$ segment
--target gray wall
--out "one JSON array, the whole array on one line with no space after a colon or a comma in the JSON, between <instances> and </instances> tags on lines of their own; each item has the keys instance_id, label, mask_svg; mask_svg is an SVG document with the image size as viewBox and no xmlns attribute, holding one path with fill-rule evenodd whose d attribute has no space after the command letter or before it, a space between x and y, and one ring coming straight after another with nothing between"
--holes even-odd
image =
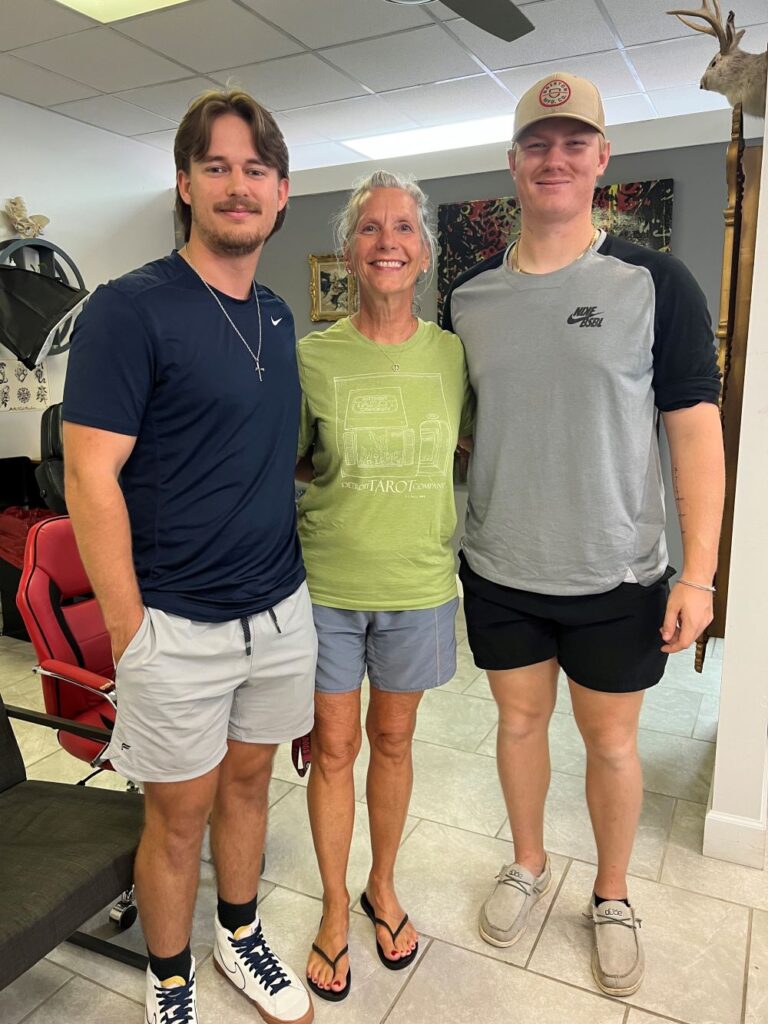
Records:
<instances>
[{"instance_id":1,"label":"gray wall","mask_svg":"<svg viewBox=\"0 0 768 1024\"><path fill-rule=\"evenodd\" d=\"M661 178L674 178L674 201L671 249L690 268L706 295L714 322L718 316L723 236L723 211L727 203L727 188L725 180L725 143L621 156L612 159L602 184ZM335 192L292 199L284 228L268 243L258 277L287 301L294 313L298 337L324 324L312 324L310 314L308 253L332 252L333 244L330 222L332 215L344 202L345 193ZM490 198L512 194L513 184L507 170L494 172L421 181L434 209L440 203ZM682 548L669 478L668 455L663 443L667 502L670 560L679 570L682 566ZM434 319L436 314L436 289L434 283L421 299L423 319ZM456 492L459 515L458 539L462 531L466 494L462 487Z\"/></svg>"}]
</instances>

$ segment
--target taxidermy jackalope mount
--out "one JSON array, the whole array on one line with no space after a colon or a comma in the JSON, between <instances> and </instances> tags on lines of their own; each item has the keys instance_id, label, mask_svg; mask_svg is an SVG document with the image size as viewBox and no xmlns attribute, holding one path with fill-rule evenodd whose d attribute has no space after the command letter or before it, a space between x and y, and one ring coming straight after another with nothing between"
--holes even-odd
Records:
<instances>
[{"instance_id":1,"label":"taxidermy jackalope mount","mask_svg":"<svg viewBox=\"0 0 768 1024\"><path fill-rule=\"evenodd\" d=\"M717 38L720 44L720 51L709 64L700 82L700 88L724 95L733 107L741 102L744 113L765 118L766 96L766 82L768 78L768 53L752 53L744 51L738 45L746 30L736 30L734 12L730 10L726 23L723 23L720 0L705 0L699 9L676 9L669 12L690 28ZM696 24L688 20L689 16L701 20L705 25Z\"/></svg>"}]
</instances>

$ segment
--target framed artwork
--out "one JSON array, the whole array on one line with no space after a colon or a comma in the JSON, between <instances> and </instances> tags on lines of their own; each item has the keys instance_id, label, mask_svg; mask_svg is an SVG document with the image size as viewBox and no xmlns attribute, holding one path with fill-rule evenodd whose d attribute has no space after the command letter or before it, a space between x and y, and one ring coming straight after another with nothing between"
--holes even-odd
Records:
<instances>
[{"instance_id":1,"label":"framed artwork","mask_svg":"<svg viewBox=\"0 0 768 1024\"><path fill-rule=\"evenodd\" d=\"M356 281L353 275L348 273L342 260L335 254L316 255L311 253L308 258L310 266L310 276L311 320L315 322L320 321L336 321L356 311L357 307L357 296Z\"/></svg>"},{"instance_id":2,"label":"framed artwork","mask_svg":"<svg viewBox=\"0 0 768 1024\"><path fill-rule=\"evenodd\" d=\"M503 197L495 199L445 204L438 206L438 320L442 319L443 302L452 283L456 277L476 264L502 250L520 234L520 211L516 198ZM595 225L623 239L661 251L670 251L673 201L673 179L660 179L647 181L601 186L595 189L593 205L593 221Z\"/></svg>"}]
</instances>

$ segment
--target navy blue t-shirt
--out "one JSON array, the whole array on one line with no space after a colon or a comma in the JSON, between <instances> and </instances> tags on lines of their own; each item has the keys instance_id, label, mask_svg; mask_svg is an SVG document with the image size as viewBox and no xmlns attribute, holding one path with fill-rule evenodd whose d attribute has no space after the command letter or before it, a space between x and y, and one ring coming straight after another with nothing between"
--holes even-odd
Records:
<instances>
[{"instance_id":1,"label":"navy blue t-shirt","mask_svg":"<svg viewBox=\"0 0 768 1024\"><path fill-rule=\"evenodd\" d=\"M266 287L258 286L263 332L261 359L264 375L260 383L254 361L199 278L175 252L96 289L75 325L66 378L63 413L66 421L136 437L136 443L120 477L130 519L136 573L145 605L198 621L221 622L266 610L291 594L305 578L296 528L294 481L300 402L293 317L286 304ZM219 292L215 293L255 354L259 337L256 299L237 300Z\"/></svg>"}]
</instances>

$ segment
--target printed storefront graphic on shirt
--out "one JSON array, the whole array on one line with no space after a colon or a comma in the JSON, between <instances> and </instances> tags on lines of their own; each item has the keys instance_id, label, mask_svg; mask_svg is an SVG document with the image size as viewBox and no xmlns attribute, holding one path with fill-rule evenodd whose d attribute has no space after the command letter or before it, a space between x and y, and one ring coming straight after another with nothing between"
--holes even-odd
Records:
<instances>
[{"instance_id":1,"label":"printed storefront graphic on shirt","mask_svg":"<svg viewBox=\"0 0 768 1024\"><path fill-rule=\"evenodd\" d=\"M446 485L453 452L453 435L441 373L398 374L388 373L334 377L336 409L337 443L343 486L353 486L353 480L361 483L355 488L372 492L417 493L426 489L443 489Z\"/></svg>"}]
</instances>

